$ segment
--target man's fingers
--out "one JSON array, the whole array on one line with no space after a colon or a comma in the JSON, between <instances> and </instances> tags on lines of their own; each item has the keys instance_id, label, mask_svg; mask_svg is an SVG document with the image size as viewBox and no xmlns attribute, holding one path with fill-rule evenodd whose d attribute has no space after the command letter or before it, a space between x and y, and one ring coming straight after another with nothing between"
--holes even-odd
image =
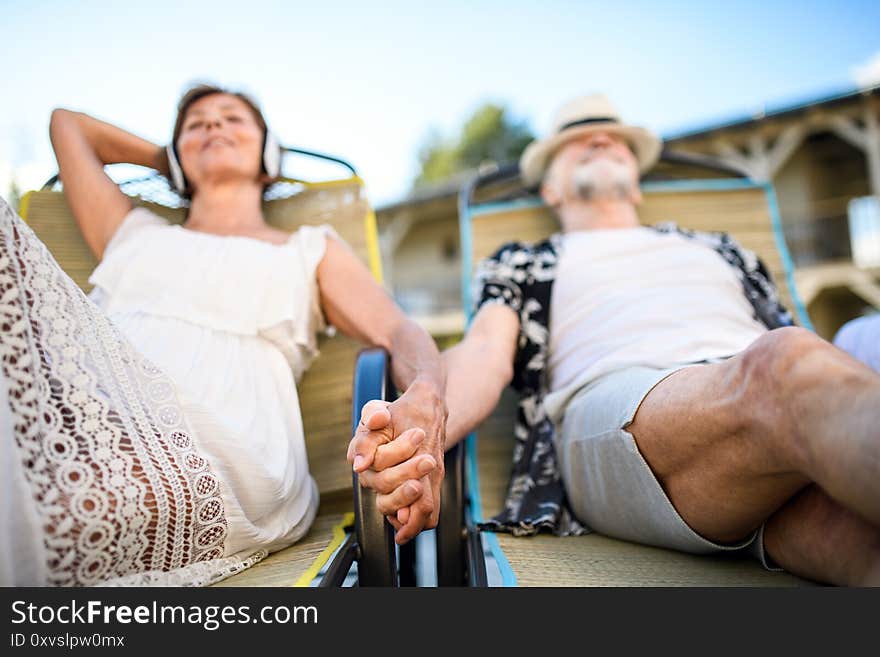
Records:
<instances>
[{"instance_id":1,"label":"man's fingers","mask_svg":"<svg viewBox=\"0 0 880 657\"><path fill-rule=\"evenodd\" d=\"M408 480L412 479L416 480L421 479L436 468L436 462L431 455L422 455L379 472L371 468L359 473L359 481L361 485L383 494L389 494Z\"/></svg>"},{"instance_id":2,"label":"man's fingers","mask_svg":"<svg viewBox=\"0 0 880 657\"><path fill-rule=\"evenodd\" d=\"M407 506L417 499L422 495L424 488L420 481L411 480L400 486L389 494L377 494L376 499L377 507L380 513L384 515L393 515L402 507Z\"/></svg>"},{"instance_id":3,"label":"man's fingers","mask_svg":"<svg viewBox=\"0 0 880 657\"><path fill-rule=\"evenodd\" d=\"M405 431L396 437L390 442L381 445L376 449L372 468L378 471L400 464L415 454L419 446L424 442L426 435L422 428L413 428Z\"/></svg>"}]
</instances>

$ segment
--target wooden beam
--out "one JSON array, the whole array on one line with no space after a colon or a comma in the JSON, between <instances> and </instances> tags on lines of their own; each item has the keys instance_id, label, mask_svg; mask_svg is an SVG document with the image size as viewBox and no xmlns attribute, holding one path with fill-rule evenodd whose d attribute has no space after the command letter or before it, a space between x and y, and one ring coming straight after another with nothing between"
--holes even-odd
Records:
<instances>
[{"instance_id":1,"label":"wooden beam","mask_svg":"<svg viewBox=\"0 0 880 657\"><path fill-rule=\"evenodd\" d=\"M858 282L850 286L850 287L854 293L869 303L876 309L880 310L880 286L871 282Z\"/></svg>"},{"instance_id":2,"label":"wooden beam","mask_svg":"<svg viewBox=\"0 0 880 657\"><path fill-rule=\"evenodd\" d=\"M731 167L738 170L751 179L755 179L754 177L756 172L752 170L749 158L730 142L723 139L718 139L713 141L713 146L721 161Z\"/></svg>"},{"instance_id":3,"label":"wooden beam","mask_svg":"<svg viewBox=\"0 0 880 657\"><path fill-rule=\"evenodd\" d=\"M842 139L860 150L866 150L867 144L867 135L866 131L859 128L854 120L839 115L828 118L828 126L831 131Z\"/></svg>"},{"instance_id":4,"label":"wooden beam","mask_svg":"<svg viewBox=\"0 0 880 657\"><path fill-rule=\"evenodd\" d=\"M761 133L757 132L750 135L748 139L748 154L745 154L729 141L719 139L714 142L714 146L721 159L727 164L740 170L755 182L762 183L770 182L775 175L801 144L806 135L807 131L804 125L796 123L785 128L777 138L772 147L768 148L767 141Z\"/></svg>"},{"instance_id":5,"label":"wooden beam","mask_svg":"<svg viewBox=\"0 0 880 657\"><path fill-rule=\"evenodd\" d=\"M793 154L801 144L806 136L806 130L803 124L792 124L783 131L776 140L768 156L767 171L767 176L768 180L774 178L778 172Z\"/></svg>"},{"instance_id":6,"label":"wooden beam","mask_svg":"<svg viewBox=\"0 0 880 657\"><path fill-rule=\"evenodd\" d=\"M767 151L767 143L763 136L760 132L755 132L749 136L749 150L748 163L749 169L752 173L751 178L757 182L765 182L769 181L771 177L769 164L770 162Z\"/></svg>"},{"instance_id":7,"label":"wooden beam","mask_svg":"<svg viewBox=\"0 0 880 657\"><path fill-rule=\"evenodd\" d=\"M860 297L880 310L880 286L872 274L868 271L857 268L852 262L835 262L801 268L795 271L798 292L805 305L809 305L824 289L847 288Z\"/></svg>"},{"instance_id":8,"label":"wooden beam","mask_svg":"<svg viewBox=\"0 0 880 657\"><path fill-rule=\"evenodd\" d=\"M880 200L880 127L878 119L878 106L871 102L871 98L865 98L864 107L864 126L865 144L864 148L866 155L871 193Z\"/></svg>"}]
</instances>

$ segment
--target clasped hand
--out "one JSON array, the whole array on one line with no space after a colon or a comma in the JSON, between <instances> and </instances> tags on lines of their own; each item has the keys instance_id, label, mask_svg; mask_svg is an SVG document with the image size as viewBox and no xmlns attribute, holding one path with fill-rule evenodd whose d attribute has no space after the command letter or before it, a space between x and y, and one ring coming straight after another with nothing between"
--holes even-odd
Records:
<instances>
[{"instance_id":1,"label":"clasped hand","mask_svg":"<svg viewBox=\"0 0 880 657\"><path fill-rule=\"evenodd\" d=\"M362 409L361 420L348 448L347 458L359 476L360 485L377 491L377 506L396 530L395 541L399 544L405 544L424 529L434 528L438 524L440 505L440 489L444 473L445 426L447 413L444 401L433 386L417 381L412 384L401 397L394 402L375 400L367 402Z\"/></svg>"}]
</instances>

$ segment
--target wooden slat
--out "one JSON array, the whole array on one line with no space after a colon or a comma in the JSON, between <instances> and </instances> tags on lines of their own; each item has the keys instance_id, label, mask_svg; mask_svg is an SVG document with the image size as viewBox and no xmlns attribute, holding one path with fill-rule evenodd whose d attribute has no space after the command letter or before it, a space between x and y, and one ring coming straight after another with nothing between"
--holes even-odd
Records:
<instances>
[{"instance_id":1,"label":"wooden slat","mask_svg":"<svg viewBox=\"0 0 880 657\"><path fill-rule=\"evenodd\" d=\"M250 568L213 585L217 587L261 587L292 586L307 570L332 540L333 528L340 523L344 514L340 513L332 513L318 515L307 533L300 541L289 547L273 553Z\"/></svg>"},{"instance_id":2,"label":"wooden slat","mask_svg":"<svg viewBox=\"0 0 880 657\"><path fill-rule=\"evenodd\" d=\"M499 535L499 542L513 568L520 586L596 587L645 586L745 586L778 587L808 586L813 584L789 574L766 571L756 561L742 557L720 556L697 556L675 551L626 542L595 534L585 536L560 538L546 535L516 538L509 535Z\"/></svg>"},{"instance_id":3,"label":"wooden slat","mask_svg":"<svg viewBox=\"0 0 880 657\"><path fill-rule=\"evenodd\" d=\"M334 491L351 490L352 482L351 467L346 458L346 451L351 435L351 413L353 372L356 355L360 347L357 343L343 336L337 336L331 339L323 338L318 342L321 353L304 375L298 388L310 470L322 495Z\"/></svg>"},{"instance_id":4,"label":"wooden slat","mask_svg":"<svg viewBox=\"0 0 880 657\"><path fill-rule=\"evenodd\" d=\"M62 194L56 192L38 191L31 194L28 209L28 223L62 268L80 288L87 292L92 289L87 280L98 263L89 249L72 215Z\"/></svg>"}]
</instances>

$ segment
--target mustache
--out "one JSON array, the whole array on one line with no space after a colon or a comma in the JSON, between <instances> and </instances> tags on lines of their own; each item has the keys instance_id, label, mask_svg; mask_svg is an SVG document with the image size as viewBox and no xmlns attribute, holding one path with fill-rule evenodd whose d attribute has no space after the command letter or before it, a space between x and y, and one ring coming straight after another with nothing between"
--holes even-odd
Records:
<instances>
[{"instance_id":1,"label":"mustache","mask_svg":"<svg viewBox=\"0 0 880 657\"><path fill-rule=\"evenodd\" d=\"M599 159L606 159L620 164L624 164L624 161L611 148L604 146L597 146L589 149L577 160L577 164L580 165L588 164L596 161Z\"/></svg>"}]
</instances>

